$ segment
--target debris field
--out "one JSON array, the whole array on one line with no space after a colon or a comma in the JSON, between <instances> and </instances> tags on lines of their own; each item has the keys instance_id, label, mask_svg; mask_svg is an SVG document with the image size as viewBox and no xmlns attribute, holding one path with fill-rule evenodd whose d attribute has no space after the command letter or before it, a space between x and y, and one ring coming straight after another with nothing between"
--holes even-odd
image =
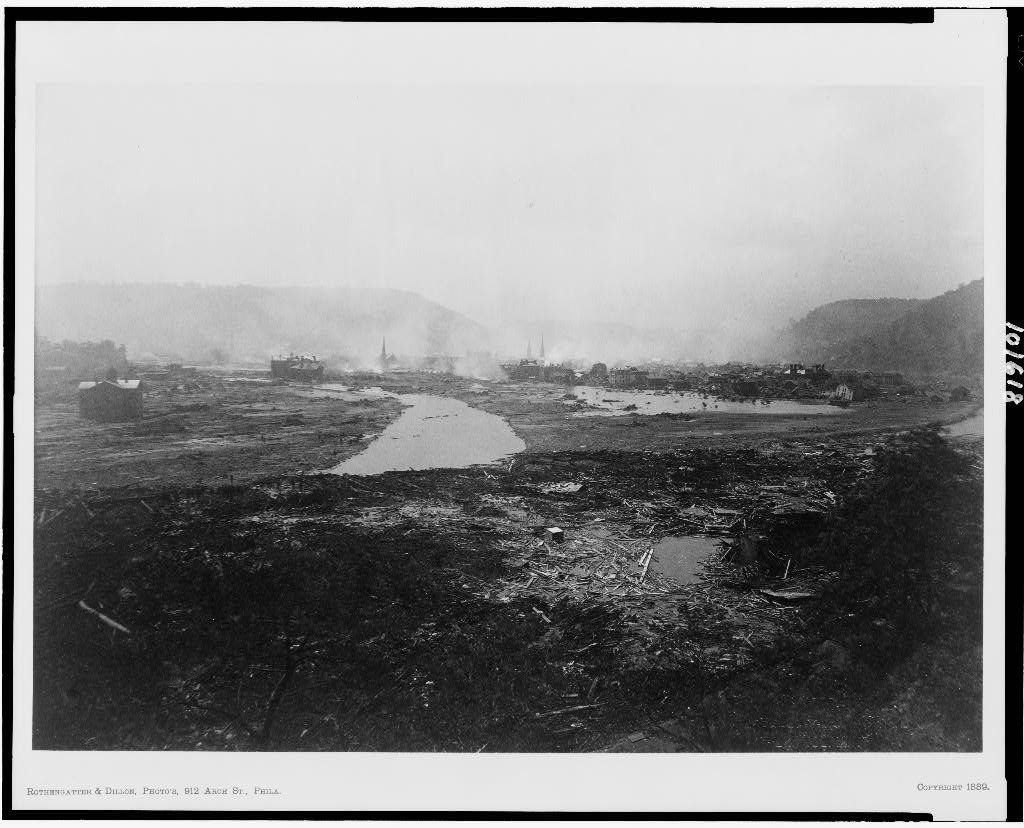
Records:
<instances>
[{"instance_id":1,"label":"debris field","mask_svg":"<svg viewBox=\"0 0 1024 828\"><path fill-rule=\"evenodd\" d=\"M893 723L886 712L850 723L856 705L878 696L894 667L864 667L851 640L829 638L826 599L842 574L816 552L839 504L875 474L876 449L892 437L890 418L823 438L801 422L789 439L772 429L739 439L674 441L673 450L648 450L638 435L620 449L547 450L566 421L535 420L526 453L483 467L396 472L364 477L323 474L341 453L350 455L394 418L399 407L389 398L344 404L307 397L293 387L220 382L201 379L148 421L105 431L105 442L74 454L93 435L57 402L39 416L34 561L35 681L33 743L37 749L219 749L488 751L861 750L891 746ZM176 456L162 476L162 458L197 437L161 434L154 424L176 419L207 434L218 426L229 449L205 448L200 459ZM685 579L672 576L657 552L663 540L697 538L708 550ZM954 723L939 733L908 727L904 744L970 746L973 731ZM801 727L750 723L784 696L804 704ZM281 421L266 455L246 455L269 438L252 424ZM463 385L433 389L485 403ZM304 459L284 472L288 439ZM624 430L618 419L600 427L610 434Z\"/></svg>"}]
</instances>

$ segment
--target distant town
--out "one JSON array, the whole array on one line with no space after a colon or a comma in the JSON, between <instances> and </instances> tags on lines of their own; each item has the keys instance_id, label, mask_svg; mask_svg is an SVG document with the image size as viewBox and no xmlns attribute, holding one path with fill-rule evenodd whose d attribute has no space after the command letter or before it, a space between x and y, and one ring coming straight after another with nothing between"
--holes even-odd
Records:
<instances>
[{"instance_id":1,"label":"distant town","mask_svg":"<svg viewBox=\"0 0 1024 828\"><path fill-rule=\"evenodd\" d=\"M555 362L546 358L543 336L536 356L529 342L521 359L499 361L493 354L435 355L408 360L389 353L383 338L375 372L384 375L428 374L472 377L473 367L490 366L494 381L516 384L548 384L570 388L577 386L670 393L690 393L729 400L825 400L837 406L879 398L901 398L907 401L958 402L972 399L972 389L940 377L911 382L901 372L839 369L822 364L729 362L715 365L692 362L669 363L657 359L637 365L620 364L610 368L605 362ZM37 385L44 389L56 383L77 383L82 416L99 420L123 420L143 417L143 398L146 384L165 384L195 374L199 367L170 362L161 365L133 364L111 343L77 345L65 343L65 364L54 364L53 353L37 367ZM269 358L269 378L279 381L318 383L362 372L333 368L315 354L288 353Z\"/></svg>"}]
</instances>

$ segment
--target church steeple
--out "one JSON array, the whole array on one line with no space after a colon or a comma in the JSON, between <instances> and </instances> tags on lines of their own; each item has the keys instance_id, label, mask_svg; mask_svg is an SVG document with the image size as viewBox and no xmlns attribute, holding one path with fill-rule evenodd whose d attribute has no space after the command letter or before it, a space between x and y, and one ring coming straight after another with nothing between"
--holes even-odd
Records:
<instances>
[{"instance_id":1,"label":"church steeple","mask_svg":"<svg viewBox=\"0 0 1024 828\"><path fill-rule=\"evenodd\" d=\"M387 372L388 368L388 359L386 349L386 338L382 337L382 346L379 359L380 365L381 372Z\"/></svg>"}]
</instances>

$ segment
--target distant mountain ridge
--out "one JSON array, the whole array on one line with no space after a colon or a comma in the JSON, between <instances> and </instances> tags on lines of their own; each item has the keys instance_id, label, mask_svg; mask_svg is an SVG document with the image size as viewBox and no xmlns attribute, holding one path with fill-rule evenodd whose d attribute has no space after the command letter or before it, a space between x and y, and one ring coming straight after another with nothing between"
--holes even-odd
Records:
<instances>
[{"instance_id":1,"label":"distant mountain ridge","mask_svg":"<svg viewBox=\"0 0 1024 828\"><path fill-rule=\"evenodd\" d=\"M272 354L289 351L315 354L339 367L375 367L384 337L388 352L410 357L500 350L506 355L524 353L527 338L538 353L540 333L545 333L548 359L602 360L610 364L653 359L694 359L710 362L752 357L760 361L825 363L831 367L923 373L981 374L983 362L983 283L980 279L932 299L851 299L820 305L763 345L723 321L720 327L697 330L640 329L624 323L551 318L514 326L499 335L461 314L410 291L370 288L206 286L195 284L120 284L78 283L39 286L36 291L36 333L55 341L113 341L126 346L129 360L140 361L152 358L192 362L228 362L264 364Z\"/></svg>"},{"instance_id":2,"label":"distant mountain ridge","mask_svg":"<svg viewBox=\"0 0 1024 828\"><path fill-rule=\"evenodd\" d=\"M36 288L36 332L53 340L91 341L109 339L125 345L132 360L155 356L202 362L263 362L273 353L292 350L325 357L344 356L371 366L386 336L388 353L419 355L434 353L461 353L488 347L488 334L479 324L456 312L412 292L387 289L362 289L307 287L202 286L195 284L118 284L74 283Z\"/></svg>"},{"instance_id":3,"label":"distant mountain ridge","mask_svg":"<svg viewBox=\"0 0 1024 828\"><path fill-rule=\"evenodd\" d=\"M912 299L880 298L876 299L853 299L836 301L815 308L783 331L777 347L781 355L794 361L812 363L822 361L817 357L849 340L874 334L925 301Z\"/></svg>"},{"instance_id":4,"label":"distant mountain ridge","mask_svg":"<svg viewBox=\"0 0 1024 828\"><path fill-rule=\"evenodd\" d=\"M983 369L983 326L984 318L983 281L979 279L928 300L887 299L839 301L816 308L783 331L774 350L777 359L807 363L825 363L831 367L868 370L893 370L911 373L946 373L962 375L980 374Z\"/></svg>"}]
</instances>

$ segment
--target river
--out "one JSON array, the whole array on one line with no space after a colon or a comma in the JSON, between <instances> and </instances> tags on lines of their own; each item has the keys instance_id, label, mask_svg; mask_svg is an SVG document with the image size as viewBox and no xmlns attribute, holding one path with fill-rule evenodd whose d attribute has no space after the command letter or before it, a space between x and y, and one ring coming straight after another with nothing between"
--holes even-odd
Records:
<instances>
[{"instance_id":1,"label":"river","mask_svg":"<svg viewBox=\"0 0 1024 828\"><path fill-rule=\"evenodd\" d=\"M390 471L418 470L436 468L462 468L496 462L525 449L525 444L501 417L474 408L459 400L431 395L402 394L394 396L408 407L363 452L344 461L328 471L335 474L372 475Z\"/></svg>"}]
</instances>

